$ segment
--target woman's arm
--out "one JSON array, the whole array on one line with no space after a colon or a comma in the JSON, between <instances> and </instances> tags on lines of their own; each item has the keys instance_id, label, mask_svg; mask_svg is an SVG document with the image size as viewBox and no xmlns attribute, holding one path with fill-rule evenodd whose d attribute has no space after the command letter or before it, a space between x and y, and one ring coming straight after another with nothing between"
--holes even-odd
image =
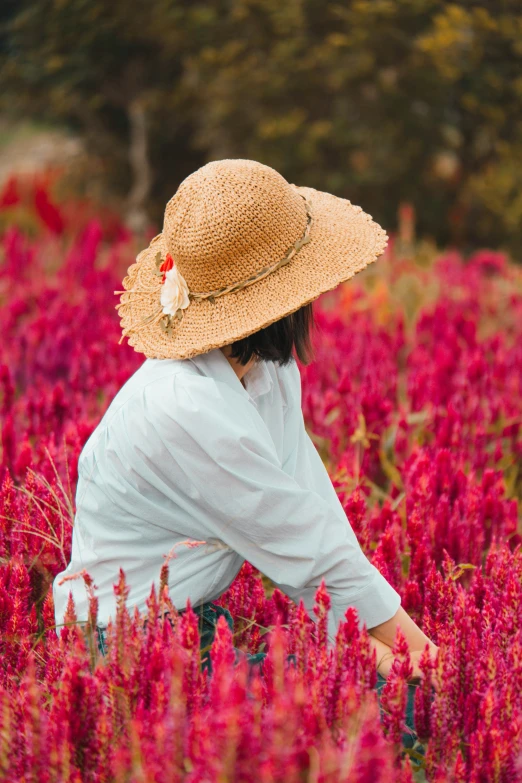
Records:
<instances>
[{"instance_id":1,"label":"woman's arm","mask_svg":"<svg viewBox=\"0 0 522 783\"><path fill-rule=\"evenodd\" d=\"M398 610L392 618L378 625L368 629L370 635L380 642L391 647L393 646L397 628L399 626L406 639L411 652L416 652L423 651L427 643L434 658L439 649L424 633L415 623L411 617L406 612L402 606L399 606Z\"/></svg>"},{"instance_id":2,"label":"woman's arm","mask_svg":"<svg viewBox=\"0 0 522 783\"><path fill-rule=\"evenodd\" d=\"M413 671L412 670L411 680L417 679L423 676L419 666L420 658L427 642L434 661L438 648L420 630L401 607L394 617L377 627L379 629L388 626L392 627L393 622L401 615L401 620L396 622L395 628L399 624L402 630L403 619L402 614L412 623L416 630L427 641L420 647L414 649L410 641L410 661ZM385 643L373 635L374 629L369 630L371 648L376 649L376 665L378 673L386 679L390 672L395 657L392 652L392 646ZM389 631L385 631L384 635L389 635ZM407 621L406 625L410 625Z\"/></svg>"},{"instance_id":3,"label":"woman's arm","mask_svg":"<svg viewBox=\"0 0 522 783\"><path fill-rule=\"evenodd\" d=\"M287 472L304 488L312 489L328 502L335 514L349 526L349 522L325 466L306 429L301 404L301 382L300 373L296 363L292 362L286 369L279 370L280 376L284 380L288 402L285 418L285 451L283 455L283 469ZM390 652L394 642L397 626L400 625L409 645L411 661L418 676L418 660L427 643L434 654L438 649L416 625L401 606L395 606L390 609L391 618L377 625L371 625L371 617L367 627L377 653L377 664L385 653ZM359 612L367 606L379 602L379 598L385 595L383 584L385 580L381 577L363 601L359 600L357 608ZM393 656L388 655L379 670L385 677L393 661Z\"/></svg>"},{"instance_id":4,"label":"woman's arm","mask_svg":"<svg viewBox=\"0 0 522 783\"><path fill-rule=\"evenodd\" d=\"M388 653L391 653L391 648L387 645L374 637L370 633L370 644L372 648L376 650L376 667L379 672L379 665L381 660L385 655L389 658Z\"/></svg>"},{"instance_id":5,"label":"woman's arm","mask_svg":"<svg viewBox=\"0 0 522 783\"><path fill-rule=\"evenodd\" d=\"M199 539L217 538L262 572L297 604L301 598L310 617L314 619L315 595L323 580L331 599L327 617L329 642L334 647L337 629L350 605L357 609L360 623L372 628L392 616L400 604L400 596L369 561L363 552L326 473L336 505L315 490L316 485L303 464L299 482L283 469L280 456L265 424L250 402L239 395L222 396L219 385L207 384L208 379L191 375L177 391L174 409L156 409L154 424L165 445L165 453L154 459L162 476L167 476L178 505L191 513L187 518ZM326 470L315 450L322 472Z\"/></svg>"}]
</instances>

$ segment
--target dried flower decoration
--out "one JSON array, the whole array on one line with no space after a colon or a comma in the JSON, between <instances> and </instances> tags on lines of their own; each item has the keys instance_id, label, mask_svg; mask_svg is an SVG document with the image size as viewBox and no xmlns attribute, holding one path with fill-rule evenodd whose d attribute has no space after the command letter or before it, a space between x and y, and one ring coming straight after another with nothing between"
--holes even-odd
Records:
<instances>
[{"instance_id":1,"label":"dried flower decoration","mask_svg":"<svg viewBox=\"0 0 522 783\"><path fill-rule=\"evenodd\" d=\"M160 297L160 301L164 316L160 322L162 329L169 334L172 330L172 318L175 317L181 319L183 314L182 310L189 306L190 302L188 285L178 269L170 253L167 253L164 261L159 252L156 257L156 265L157 269L156 274L162 276L162 285Z\"/></svg>"}]
</instances>

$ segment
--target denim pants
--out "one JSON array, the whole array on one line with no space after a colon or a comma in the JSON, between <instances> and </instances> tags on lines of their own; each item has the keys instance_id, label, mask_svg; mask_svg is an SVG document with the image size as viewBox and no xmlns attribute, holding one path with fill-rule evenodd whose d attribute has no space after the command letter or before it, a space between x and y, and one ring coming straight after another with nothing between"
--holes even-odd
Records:
<instances>
[{"instance_id":1,"label":"denim pants","mask_svg":"<svg viewBox=\"0 0 522 783\"><path fill-rule=\"evenodd\" d=\"M210 646L213 640L218 619L222 614L228 623L230 630L234 633L234 625L233 618L228 609L212 602L208 602L192 609L199 618L199 624L200 646L202 650ZM409 731L402 734L402 743L404 747L409 748L416 746L416 750L422 753L424 748L418 743L414 725L414 698L417 685L409 684L408 689L407 704L405 722ZM242 657L246 656L251 671L256 667L261 665L267 653L248 654L234 647L236 654L236 664ZM97 626L97 642L100 653L104 656L107 651L105 629ZM383 713L380 697L381 692L387 680L378 673L376 687L381 717ZM210 675L212 671L210 657L208 649L202 656L201 661L202 669L208 669ZM295 665L296 661L294 654L288 654L287 661ZM177 610L180 614L186 610Z\"/></svg>"}]
</instances>

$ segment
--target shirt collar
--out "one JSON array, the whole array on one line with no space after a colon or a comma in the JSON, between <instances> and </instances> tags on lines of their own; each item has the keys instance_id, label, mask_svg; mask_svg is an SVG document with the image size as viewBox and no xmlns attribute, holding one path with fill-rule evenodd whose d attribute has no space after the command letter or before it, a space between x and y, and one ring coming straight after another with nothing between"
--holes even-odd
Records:
<instances>
[{"instance_id":1,"label":"shirt collar","mask_svg":"<svg viewBox=\"0 0 522 783\"><path fill-rule=\"evenodd\" d=\"M272 391L273 381L266 361L260 360L253 365L243 377L246 389L243 385L220 348L216 348L206 353L195 356L188 360L193 362L201 372L225 383L244 396L253 400L262 395Z\"/></svg>"}]
</instances>

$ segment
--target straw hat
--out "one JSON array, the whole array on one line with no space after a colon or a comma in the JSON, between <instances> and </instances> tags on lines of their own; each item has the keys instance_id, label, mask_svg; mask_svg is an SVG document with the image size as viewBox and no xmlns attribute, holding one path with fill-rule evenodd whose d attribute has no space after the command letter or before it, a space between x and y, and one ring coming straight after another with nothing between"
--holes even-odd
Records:
<instances>
[{"instance_id":1,"label":"straw hat","mask_svg":"<svg viewBox=\"0 0 522 783\"><path fill-rule=\"evenodd\" d=\"M163 231L140 253L124 279L118 308L123 335L136 350L151 358L186 359L243 338L295 311L359 272L383 253L387 243L387 234L371 217L349 201L312 188L290 185L275 169L251 160L231 159L208 163L185 179L166 206Z\"/></svg>"}]
</instances>

